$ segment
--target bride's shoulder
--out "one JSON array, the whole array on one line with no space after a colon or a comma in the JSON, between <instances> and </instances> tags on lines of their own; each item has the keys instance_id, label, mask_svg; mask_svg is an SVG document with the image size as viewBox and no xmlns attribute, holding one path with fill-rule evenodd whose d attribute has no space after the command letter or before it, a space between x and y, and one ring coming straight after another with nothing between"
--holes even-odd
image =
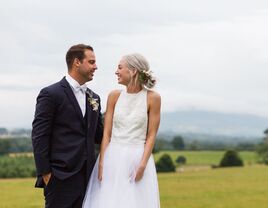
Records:
<instances>
[{"instance_id":1,"label":"bride's shoulder","mask_svg":"<svg viewBox=\"0 0 268 208\"><path fill-rule=\"evenodd\" d=\"M151 90L147 90L148 92L148 99L151 100L155 101L159 100L160 102L161 98L161 97L159 93L155 91Z\"/></svg>"},{"instance_id":2,"label":"bride's shoulder","mask_svg":"<svg viewBox=\"0 0 268 208\"><path fill-rule=\"evenodd\" d=\"M148 104L149 108L150 111L159 112L160 110L161 102L161 98L160 94L152 90L148 90L147 99Z\"/></svg>"},{"instance_id":3,"label":"bride's shoulder","mask_svg":"<svg viewBox=\"0 0 268 208\"><path fill-rule=\"evenodd\" d=\"M109 94L109 97L118 97L120 94L122 90L116 89L112 90Z\"/></svg>"},{"instance_id":4,"label":"bride's shoulder","mask_svg":"<svg viewBox=\"0 0 268 208\"><path fill-rule=\"evenodd\" d=\"M108 101L109 100L112 102L116 102L122 90L114 89L116 90L112 90L109 94L108 97Z\"/></svg>"}]
</instances>

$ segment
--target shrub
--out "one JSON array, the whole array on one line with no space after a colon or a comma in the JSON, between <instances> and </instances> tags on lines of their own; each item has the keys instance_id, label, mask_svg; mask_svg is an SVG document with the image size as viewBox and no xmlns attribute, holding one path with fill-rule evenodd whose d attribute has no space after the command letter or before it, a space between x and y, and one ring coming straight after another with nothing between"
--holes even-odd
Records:
<instances>
[{"instance_id":1,"label":"shrub","mask_svg":"<svg viewBox=\"0 0 268 208\"><path fill-rule=\"evenodd\" d=\"M0 158L0 178L19 178L32 177L36 175L35 170L34 160L33 157L21 156L15 157L3 156L1 157Z\"/></svg>"},{"instance_id":2,"label":"shrub","mask_svg":"<svg viewBox=\"0 0 268 208\"><path fill-rule=\"evenodd\" d=\"M186 164L186 157L182 156L178 156L176 160L176 163L180 165L185 164Z\"/></svg>"},{"instance_id":3,"label":"shrub","mask_svg":"<svg viewBox=\"0 0 268 208\"><path fill-rule=\"evenodd\" d=\"M219 167L229 167L238 166L242 166L244 165L242 159L239 157L238 153L234 150L229 150L227 151L226 151L221 161L220 162Z\"/></svg>"},{"instance_id":4,"label":"shrub","mask_svg":"<svg viewBox=\"0 0 268 208\"><path fill-rule=\"evenodd\" d=\"M156 164L156 168L157 172L175 172L175 166L171 158L168 154L163 154L165 155L162 155L159 159Z\"/></svg>"}]
</instances>

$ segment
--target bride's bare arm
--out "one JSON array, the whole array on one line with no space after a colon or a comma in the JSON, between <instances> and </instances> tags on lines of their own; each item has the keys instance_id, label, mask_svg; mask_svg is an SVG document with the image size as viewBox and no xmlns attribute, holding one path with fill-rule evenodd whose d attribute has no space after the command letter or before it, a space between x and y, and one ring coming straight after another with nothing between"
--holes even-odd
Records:
<instances>
[{"instance_id":1,"label":"bride's bare arm","mask_svg":"<svg viewBox=\"0 0 268 208\"><path fill-rule=\"evenodd\" d=\"M155 142L155 140L158 129L160 122L160 114L161 102L161 98L159 94L153 91L148 91L148 129L145 146L144 151L142 158L142 159L136 173L136 177L135 180L138 181L142 178L145 169L148 161L151 155Z\"/></svg>"},{"instance_id":2,"label":"bride's bare arm","mask_svg":"<svg viewBox=\"0 0 268 208\"><path fill-rule=\"evenodd\" d=\"M104 155L105 150L109 143L111 138L112 127L114 110L115 105L118 98L120 94L120 92L119 90L115 90L111 92L108 97L107 102L106 110L104 120L104 129L102 141L100 149L100 154L98 168L99 168L98 175L98 179L101 180L102 180L103 161Z\"/></svg>"}]
</instances>

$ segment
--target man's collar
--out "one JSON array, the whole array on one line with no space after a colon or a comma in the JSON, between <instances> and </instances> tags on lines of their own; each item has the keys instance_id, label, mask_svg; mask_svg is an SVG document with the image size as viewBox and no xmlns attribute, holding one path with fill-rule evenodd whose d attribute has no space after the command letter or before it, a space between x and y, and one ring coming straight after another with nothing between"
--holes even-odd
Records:
<instances>
[{"instance_id":1,"label":"man's collar","mask_svg":"<svg viewBox=\"0 0 268 208\"><path fill-rule=\"evenodd\" d=\"M83 90L81 91L85 92L87 88L87 85L85 84L81 85L73 78L68 74L67 73L66 78L67 82L70 84L71 88L75 90L76 92L80 90Z\"/></svg>"}]
</instances>

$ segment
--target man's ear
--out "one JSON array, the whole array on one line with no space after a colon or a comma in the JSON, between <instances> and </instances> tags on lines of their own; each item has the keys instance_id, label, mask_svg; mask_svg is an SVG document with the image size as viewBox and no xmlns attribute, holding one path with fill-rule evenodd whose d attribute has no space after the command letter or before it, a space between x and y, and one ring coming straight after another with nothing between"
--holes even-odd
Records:
<instances>
[{"instance_id":1,"label":"man's ear","mask_svg":"<svg viewBox=\"0 0 268 208\"><path fill-rule=\"evenodd\" d=\"M75 67L79 67L81 63L79 59L77 58L75 58L73 64Z\"/></svg>"}]
</instances>

